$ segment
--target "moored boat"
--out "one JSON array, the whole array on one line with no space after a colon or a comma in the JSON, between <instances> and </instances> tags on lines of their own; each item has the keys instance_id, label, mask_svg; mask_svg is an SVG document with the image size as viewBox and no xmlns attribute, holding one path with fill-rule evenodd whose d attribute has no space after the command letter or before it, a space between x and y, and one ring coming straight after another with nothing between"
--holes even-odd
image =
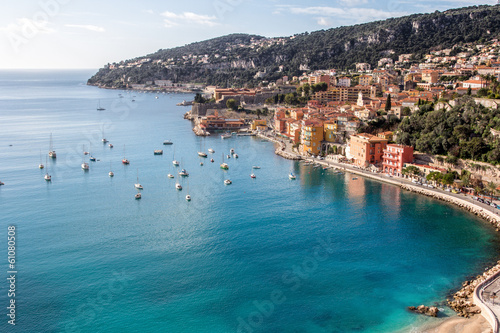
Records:
<instances>
[{"instance_id":1,"label":"moored boat","mask_svg":"<svg viewBox=\"0 0 500 333\"><path fill-rule=\"evenodd\" d=\"M163 150L154 150L154 155L162 155L163 154Z\"/></svg>"}]
</instances>

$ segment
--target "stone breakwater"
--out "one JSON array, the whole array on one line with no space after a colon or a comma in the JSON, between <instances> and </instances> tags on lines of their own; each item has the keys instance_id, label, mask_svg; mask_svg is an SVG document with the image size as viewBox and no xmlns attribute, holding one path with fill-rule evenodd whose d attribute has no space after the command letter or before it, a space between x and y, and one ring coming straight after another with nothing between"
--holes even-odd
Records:
<instances>
[{"instance_id":1,"label":"stone breakwater","mask_svg":"<svg viewBox=\"0 0 500 333\"><path fill-rule=\"evenodd\" d=\"M454 294L452 298L447 300L449 307L455 311L459 316L468 318L475 314L481 313L481 309L474 304L473 297L476 287L482 283L495 276L500 272L500 261L498 261L496 265L488 269L481 275L479 275L472 279L464 282L461 289ZM498 232L500 229L500 217L496 215L492 212L477 206L473 203L441 193L417 187L417 186L402 184L400 188L413 192L425 195L433 198L452 203L482 218L495 226Z\"/></svg>"}]
</instances>

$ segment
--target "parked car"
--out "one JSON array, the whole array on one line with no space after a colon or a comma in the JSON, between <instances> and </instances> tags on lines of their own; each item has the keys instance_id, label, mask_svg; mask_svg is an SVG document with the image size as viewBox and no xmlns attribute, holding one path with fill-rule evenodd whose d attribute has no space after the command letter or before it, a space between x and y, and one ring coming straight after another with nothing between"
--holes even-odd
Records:
<instances>
[{"instance_id":1,"label":"parked car","mask_svg":"<svg viewBox=\"0 0 500 333\"><path fill-rule=\"evenodd\" d=\"M479 198L476 200L482 203L486 202L481 198Z\"/></svg>"},{"instance_id":2,"label":"parked car","mask_svg":"<svg viewBox=\"0 0 500 333\"><path fill-rule=\"evenodd\" d=\"M478 200L478 198L479 197L475 196L470 197L474 200Z\"/></svg>"},{"instance_id":3,"label":"parked car","mask_svg":"<svg viewBox=\"0 0 500 333\"><path fill-rule=\"evenodd\" d=\"M450 192L452 191L448 188L446 188L445 190L446 192ZM453 193L455 193L454 191Z\"/></svg>"},{"instance_id":4,"label":"parked car","mask_svg":"<svg viewBox=\"0 0 500 333\"><path fill-rule=\"evenodd\" d=\"M430 184L427 186L430 188L434 188L434 186Z\"/></svg>"},{"instance_id":5,"label":"parked car","mask_svg":"<svg viewBox=\"0 0 500 333\"><path fill-rule=\"evenodd\" d=\"M486 200L484 200L485 205L486 204L489 205L492 203L490 201Z\"/></svg>"}]
</instances>

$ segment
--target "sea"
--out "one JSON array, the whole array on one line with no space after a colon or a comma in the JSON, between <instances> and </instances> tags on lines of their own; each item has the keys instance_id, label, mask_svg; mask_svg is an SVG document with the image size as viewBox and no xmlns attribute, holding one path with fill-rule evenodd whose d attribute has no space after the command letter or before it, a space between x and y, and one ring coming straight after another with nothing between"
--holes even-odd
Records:
<instances>
[{"instance_id":1,"label":"sea","mask_svg":"<svg viewBox=\"0 0 500 333\"><path fill-rule=\"evenodd\" d=\"M498 259L500 244L493 228L475 216L452 205L403 191L397 186L286 160L274 154L275 144L256 137L233 136L223 140L218 134L204 138L193 135L191 122L182 117L190 109L176 104L193 99L193 94L159 93L102 89L86 85L86 81L96 70L1 70L0 75L0 181L6 183L0 189L0 332L108 332L245 333L418 332L421 326L438 322L453 314L444 303L452 291L456 291L467 278L481 273ZM438 319L430 319L407 311L407 306L436 305L443 311ZM143 184L142 198L136 201L134 183ZM198 157L198 151L216 150L206 158ZM57 152L57 159L47 159L50 147ZM223 160L230 165L227 172L219 168ZM190 177L178 177L181 168L186 169ZM81 170L82 162L90 163L90 171ZM49 183L43 179L46 172L53 178ZM177 181L183 186L182 192L174 188ZM163 155L153 155L155 149L163 149ZM290 171L298 176L294 181L288 178ZM231 147L239 156L229 158ZM130 161L129 166L121 163L123 157ZM173 166L173 159L180 161L180 167ZM232 185L224 185L225 178L232 180ZM173 145L163 145L164 140L171 140Z\"/></svg>"}]
</instances>

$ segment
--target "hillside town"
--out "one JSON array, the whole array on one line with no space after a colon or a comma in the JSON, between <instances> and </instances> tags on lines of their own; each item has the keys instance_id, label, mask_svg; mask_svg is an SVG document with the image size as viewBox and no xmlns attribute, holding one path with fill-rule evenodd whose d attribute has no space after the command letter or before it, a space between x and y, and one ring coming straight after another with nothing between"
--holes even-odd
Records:
<instances>
[{"instance_id":1,"label":"hillside town","mask_svg":"<svg viewBox=\"0 0 500 333\"><path fill-rule=\"evenodd\" d=\"M304 157L318 156L346 160L361 168L394 176L401 176L405 167L412 165L419 169L424 176L432 172L446 172L446 167L431 163L415 163L413 147L396 144L397 131L385 131L381 129L378 133L363 133L360 129L378 119L395 119L399 121L419 110L420 105L432 102L439 108L446 109L454 106L458 97L469 94L477 104L497 110L500 104L500 95L488 93L490 85L497 84L500 79L500 42L496 38L485 45L471 45L429 52L420 64L415 64L411 54L400 54L397 61L387 58L381 58L376 69L365 63L356 63L356 71L339 73L334 69L309 71L298 77L283 77L275 82L263 82L261 87L253 89L239 89L206 87L205 96L208 102L194 105L190 115L195 122L197 134L203 135L223 131L235 131L251 123L251 130L265 132L292 144L294 152ZM226 119L219 113L232 102L239 110L267 111L271 116L250 120L243 116L239 119ZM292 96L306 97L306 105L294 105ZM285 97L281 103L277 93ZM272 104L273 96L278 102Z\"/></svg>"}]
</instances>

